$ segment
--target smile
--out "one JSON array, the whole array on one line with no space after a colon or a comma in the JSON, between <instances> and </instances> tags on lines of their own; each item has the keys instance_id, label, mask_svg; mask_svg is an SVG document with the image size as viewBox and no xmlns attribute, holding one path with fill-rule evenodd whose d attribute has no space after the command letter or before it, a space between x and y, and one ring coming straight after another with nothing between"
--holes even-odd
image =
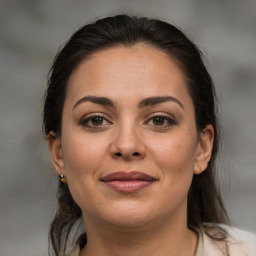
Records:
<instances>
[{"instance_id":1,"label":"smile","mask_svg":"<svg viewBox=\"0 0 256 256\"><path fill-rule=\"evenodd\" d=\"M105 176L101 179L101 181L111 188L120 192L127 193L129 193L136 192L153 184L157 179L147 174L139 172L134 171L132 172L115 172Z\"/></svg>"}]
</instances>

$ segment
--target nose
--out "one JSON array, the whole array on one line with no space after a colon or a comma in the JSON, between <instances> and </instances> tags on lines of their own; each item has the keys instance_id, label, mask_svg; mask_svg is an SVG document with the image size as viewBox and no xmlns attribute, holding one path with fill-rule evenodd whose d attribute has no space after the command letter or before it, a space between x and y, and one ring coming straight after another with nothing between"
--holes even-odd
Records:
<instances>
[{"instance_id":1,"label":"nose","mask_svg":"<svg viewBox=\"0 0 256 256\"><path fill-rule=\"evenodd\" d=\"M138 131L140 129L135 127L135 125L129 125L121 126L116 128L110 148L110 152L112 157L116 159L122 159L126 161L129 161L139 159L143 159L145 156L146 150L145 145L142 134Z\"/></svg>"}]
</instances>

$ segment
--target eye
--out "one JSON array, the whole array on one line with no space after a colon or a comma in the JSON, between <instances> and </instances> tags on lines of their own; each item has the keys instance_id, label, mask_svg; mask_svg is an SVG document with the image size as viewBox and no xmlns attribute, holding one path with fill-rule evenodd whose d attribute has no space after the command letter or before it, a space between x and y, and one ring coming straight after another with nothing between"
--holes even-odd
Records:
<instances>
[{"instance_id":1,"label":"eye","mask_svg":"<svg viewBox=\"0 0 256 256\"><path fill-rule=\"evenodd\" d=\"M91 115L93 116L86 117L81 120L80 124L84 126L85 127L91 128L96 127L101 127L106 125L110 125L112 123L109 121L104 117L100 115Z\"/></svg>"},{"instance_id":2,"label":"eye","mask_svg":"<svg viewBox=\"0 0 256 256\"><path fill-rule=\"evenodd\" d=\"M161 116L159 116L152 118L152 120L153 124L157 126L162 125L164 125L166 121L166 119L165 118Z\"/></svg>"},{"instance_id":3,"label":"eye","mask_svg":"<svg viewBox=\"0 0 256 256\"><path fill-rule=\"evenodd\" d=\"M145 123L152 126L166 127L171 126L177 124L175 120L174 120L168 116L158 115L152 117Z\"/></svg>"}]
</instances>

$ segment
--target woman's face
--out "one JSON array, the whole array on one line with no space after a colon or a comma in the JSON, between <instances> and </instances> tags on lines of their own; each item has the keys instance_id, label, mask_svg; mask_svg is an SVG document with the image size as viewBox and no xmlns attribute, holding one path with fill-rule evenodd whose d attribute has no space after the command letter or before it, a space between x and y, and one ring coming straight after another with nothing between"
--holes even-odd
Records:
<instances>
[{"instance_id":1,"label":"woman's face","mask_svg":"<svg viewBox=\"0 0 256 256\"><path fill-rule=\"evenodd\" d=\"M62 132L60 137L56 137L52 132L49 137L49 144L55 169L60 174L65 174L73 198L82 210L85 222L107 224L128 227L147 225L167 220L180 221L186 221L187 194L194 174L199 174L206 168L210 157L213 137L212 127L208 126L202 133L198 135L195 124L195 116L193 104L185 84L183 73L170 57L161 51L147 46L137 45L132 47L119 46L97 52L81 63L75 70L70 77L62 118Z\"/></svg>"}]
</instances>

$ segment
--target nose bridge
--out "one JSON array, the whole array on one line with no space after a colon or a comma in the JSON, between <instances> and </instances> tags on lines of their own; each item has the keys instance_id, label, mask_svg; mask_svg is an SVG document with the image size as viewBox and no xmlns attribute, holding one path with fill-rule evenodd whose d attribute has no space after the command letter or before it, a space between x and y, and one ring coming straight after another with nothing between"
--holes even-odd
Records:
<instances>
[{"instance_id":1,"label":"nose bridge","mask_svg":"<svg viewBox=\"0 0 256 256\"><path fill-rule=\"evenodd\" d=\"M137 124L135 120L126 116L126 118L124 118L117 123L113 140L112 145L112 153L116 156L122 156L126 158L142 156L144 156L145 151L145 147L144 143L142 139L142 134L141 134L139 125Z\"/></svg>"}]
</instances>

